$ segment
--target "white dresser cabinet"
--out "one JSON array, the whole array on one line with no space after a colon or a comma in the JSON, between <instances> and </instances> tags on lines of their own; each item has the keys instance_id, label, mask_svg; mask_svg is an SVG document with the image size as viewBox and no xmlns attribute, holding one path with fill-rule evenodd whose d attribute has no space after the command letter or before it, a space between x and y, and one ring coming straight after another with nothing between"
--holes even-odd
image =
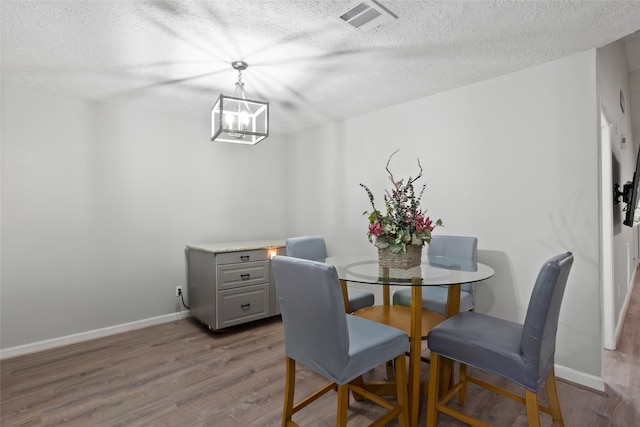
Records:
<instances>
[{"instance_id":1,"label":"white dresser cabinet","mask_svg":"<svg viewBox=\"0 0 640 427\"><path fill-rule=\"evenodd\" d=\"M191 314L211 329L216 330L280 314L270 263L270 258L275 255L285 255L284 240L277 240L246 242L234 242L187 245L188 288L187 293Z\"/></svg>"}]
</instances>

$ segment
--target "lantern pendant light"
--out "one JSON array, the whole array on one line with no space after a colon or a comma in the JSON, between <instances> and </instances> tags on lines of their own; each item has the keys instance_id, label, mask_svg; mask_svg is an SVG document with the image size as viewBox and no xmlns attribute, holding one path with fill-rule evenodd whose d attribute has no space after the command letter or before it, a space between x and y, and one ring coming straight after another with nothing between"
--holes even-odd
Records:
<instances>
[{"instance_id":1,"label":"lantern pendant light","mask_svg":"<svg viewBox=\"0 0 640 427\"><path fill-rule=\"evenodd\" d=\"M238 71L238 80L235 85L235 90L232 96L220 94L211 111L211 141L215 141L254 145L268 137L269 117L269 102L247 99L241 72L249 66L243 61L236 61L231 64L234 69Z\"/></svg>"}]
</instances>

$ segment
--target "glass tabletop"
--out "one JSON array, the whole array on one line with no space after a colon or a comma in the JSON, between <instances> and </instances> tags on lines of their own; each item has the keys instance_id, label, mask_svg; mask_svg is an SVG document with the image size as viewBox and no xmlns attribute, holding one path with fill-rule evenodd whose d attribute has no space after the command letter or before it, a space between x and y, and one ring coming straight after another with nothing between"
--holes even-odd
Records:
<instances>
[{"instance_id":1,"label":"glass tabletop","mask_svg":"<svg viewBox=\"0 0 640 427\"><path fill-rule=\"evenodd\" d=\"M484 264L461 259L439 256L423 256L421 265L408 269L389 268L388 278L384 269L379 266L377 255L354 255L348 256L328 257L325 262L336 267L339 278L347 281L368 284L383 284L407 286L412 286L411 279L415 277L422 278L421 285L449 285L476 282L492 277L495 273L492 268Z\"/></svg>"}]
</instances>

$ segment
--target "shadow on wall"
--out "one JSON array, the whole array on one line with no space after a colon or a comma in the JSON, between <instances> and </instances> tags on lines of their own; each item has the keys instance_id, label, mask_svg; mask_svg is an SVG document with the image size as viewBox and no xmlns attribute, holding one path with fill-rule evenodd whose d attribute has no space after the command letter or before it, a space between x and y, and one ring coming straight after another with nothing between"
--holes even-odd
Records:
<instances>
[{"instance_id":1,"label":"shadow on wall","mask_svg":"<svg viewBox=\"0 0 640 427\"><path fill-rule=\"evenodd\" d=\"M475 311L492 315L504 319L516 322L521 322L519 314L522 307L515 290L514 277L513 272L506 253L497 251L485 250L478 249L478 261L493 268L495 272L494 276L484 281L476 283L475 302Z\"/></svg>"}]
</instances>

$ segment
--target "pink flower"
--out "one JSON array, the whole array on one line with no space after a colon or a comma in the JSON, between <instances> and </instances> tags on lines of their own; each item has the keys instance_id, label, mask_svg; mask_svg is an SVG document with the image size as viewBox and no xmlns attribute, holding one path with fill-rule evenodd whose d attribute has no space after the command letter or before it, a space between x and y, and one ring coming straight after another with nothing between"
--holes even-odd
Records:
<instances>
[{"instance_id":1,"label":"pink flower","mask_svg":"<svg viewBox=\"0 0 640 427\"><path fill-rule=\"evenodd\" d=\"M426 229L428 229L432 232L435 227L435 225L433 225L432 220L428 217L424 218L419 212L416 216L415 221L415 228L417 232L420 232Z\"/></svg>"},{"instance_id":2,"label":"pink flower","mask_svg":"<svg viewBox=\"0 0 640 427\"><path fill-rule=\"evenodd\" d=\"M376 237L384 233L381 227L381 224L376 220L374 223L369 225L369 234L370 234Z\"/></svg>"},{"instance_id":3,"label":"pink flower","mask_svg":"<svg viewBox=\"0 0 640 427\"><path fill-rule=\"evenodd\" d=\"M427 228L431 231L433 231L435 227L435 226L429 216L425 220L425 228Z\"/></svg>"}]
</instances>

